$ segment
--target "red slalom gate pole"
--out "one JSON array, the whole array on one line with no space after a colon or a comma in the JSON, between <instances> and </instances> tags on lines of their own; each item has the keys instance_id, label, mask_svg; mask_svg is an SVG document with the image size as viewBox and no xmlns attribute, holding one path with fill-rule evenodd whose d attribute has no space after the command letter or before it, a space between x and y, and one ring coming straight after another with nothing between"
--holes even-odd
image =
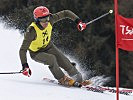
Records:
<instances>
[{"instance_id":1,"label":"red slalom gate pole","mask_svg":"<svg viewBox=\"0 0 133 100\"><path fill-rule=\"evenodd\" d=\"M118 40L118 25L117 21L118 11L118 0L114 0L114 4L115 16L115 32L116 40L115 39L116 46L116 100L119 100L119 53L118 42L117 38Z\"/></svg>"}]
</instances>

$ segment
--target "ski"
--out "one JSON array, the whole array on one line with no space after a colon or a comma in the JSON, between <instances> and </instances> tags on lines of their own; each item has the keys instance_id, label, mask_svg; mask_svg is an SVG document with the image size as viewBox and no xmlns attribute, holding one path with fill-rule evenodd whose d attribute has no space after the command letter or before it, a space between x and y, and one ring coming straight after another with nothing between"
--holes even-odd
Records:
<instances>
[{"instance_id":1,"label":"ski","mask_svg":"<svg viewBox=\"0 0 133 100\"><path fill-rule=\"evenodd\" d=\"M116 89L108 87L99 86L95 87L91 86L87 86L85 87L89 89L92 88L96 88L105 92L116 93ZM124 90L119 90L119 94L127 95L131 95L133 92L133 90L129 89L122 89Z\"/></svg>"},{"instance_id":2,"label":"ski","mask_svg":"<svg viewBox=\"0 0 133 100\"><path fill-rule=\"evenodd\" d=\"M76 87L79 88L89 91L101 93L107 93L105 92L112 93L116 93L116 90L113 88L100 86L96 86L86 85L88 86ZM131 95L133 92L133 90L129 89L122 89L124 90L119 90L119 94L127 95ZM43 80L50 83L56 84L60 85L58 83L58 81L51 79L47 78L43 78Z\"/></svg>"},{"instance_id":3,"label":"ski","mask_svg":"<svg viewBox=\"0 0 133 100\"><path fill-rule=\"evenodd\" d=\"M75 88L79 88L89 91L91 91L100 93L104 93L104 90L98 89L99 88L87 87L89 86L85 87L87 86L83 86L81 87L77 87ZM47 78L43 78L44 81L54 84L60 85L58 82L58 81L51 79ZM62 86L62 85L61 84L61 86Z\"/></svg>"}]
</instances>

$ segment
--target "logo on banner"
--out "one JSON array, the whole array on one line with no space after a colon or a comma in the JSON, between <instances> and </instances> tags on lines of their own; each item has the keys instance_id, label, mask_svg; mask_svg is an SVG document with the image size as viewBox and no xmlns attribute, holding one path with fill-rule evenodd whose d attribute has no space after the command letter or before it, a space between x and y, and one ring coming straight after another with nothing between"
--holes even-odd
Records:
<instances>
[{"instance_id":1,"label":"logo on banner","mask_svg":"<svg viewBox=\"0 0 133 100\"><path fill-rule=\"evenodd\" d=\"M120 25L122 35L133 35L133 27L128 26L124 25Z\"/></svg>"}]
</instances>

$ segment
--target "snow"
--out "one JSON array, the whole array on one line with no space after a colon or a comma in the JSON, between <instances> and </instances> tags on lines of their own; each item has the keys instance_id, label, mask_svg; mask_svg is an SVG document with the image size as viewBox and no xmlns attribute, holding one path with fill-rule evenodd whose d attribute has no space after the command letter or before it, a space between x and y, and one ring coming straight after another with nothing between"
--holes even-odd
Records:
<instances>
[{"instance_id":1,"label":"snow","mask_svg":"<svg viewBox=\"0 0 133 100\"><path fill-rule=\"evenodd\" d=\"M49 83L42 80L44 77L48 77L49 78L54 79L47 66L33 61L29 56L29 54L27 54L30 67L32 71L32 75L29 79L29 77L26 77L21 74L8 75L4 75L0 74L0 100L114 100L116 99L116 95L113 93L98 93L84 90L76 88L69 88L58 86L59 85ZM21 66L20 60L19 57L19 49L21 45L23 38L24 37L20 35L18 30L10 29L6 29L3 24L4 23L0 23L0 35L1 33L0 40L0 47L1 45L0 54L0 64L1 64L0 68L0 72L12 72L20 71L22 67ZM133 100L133 96L120 95L120 100Z\"/></svg>"}]
</instances>

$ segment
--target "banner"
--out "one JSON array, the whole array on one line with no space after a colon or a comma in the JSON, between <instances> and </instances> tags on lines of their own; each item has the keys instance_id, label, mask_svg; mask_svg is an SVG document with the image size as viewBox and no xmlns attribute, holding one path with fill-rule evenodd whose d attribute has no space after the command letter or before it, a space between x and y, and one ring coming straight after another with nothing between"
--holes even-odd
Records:
<instances>
[{"instance_id":1,"label":"banner","mask_svg":"<svg viewBox=\"0 0 133 100\"><path fill-rule=\"evenodd\" d=\"M117 14L116 19L117 17L117 42L118 48L120 48L124 50L131 51L133 51L133 18L126 18L122 16Z\"/></svg>"}]
</instances>

